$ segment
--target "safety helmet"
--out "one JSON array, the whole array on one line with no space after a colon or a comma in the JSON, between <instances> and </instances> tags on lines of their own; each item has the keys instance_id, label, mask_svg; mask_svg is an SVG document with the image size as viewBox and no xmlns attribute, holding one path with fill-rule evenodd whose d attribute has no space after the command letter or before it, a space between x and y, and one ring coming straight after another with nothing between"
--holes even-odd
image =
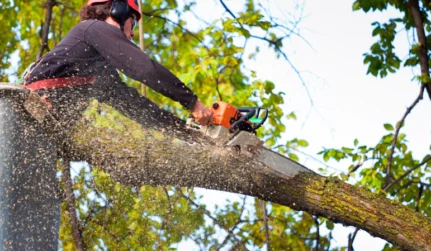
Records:
<instances>
[{"instance_id":1,"label":"safety helmet","mask_svg":"<svg viewBox=\"0 0 431 251\"><path fill-rule=\"evenodd\" d=\"M134 10L136 14L137 20L138 21L140 20L141 16L138 5L137 0L127 0L127 2L130 8ZM112 0L89 0L87 4L88 6L92 6L97 4L104 3L111 1L114 1Z\"/></svg>"}]
</instances>

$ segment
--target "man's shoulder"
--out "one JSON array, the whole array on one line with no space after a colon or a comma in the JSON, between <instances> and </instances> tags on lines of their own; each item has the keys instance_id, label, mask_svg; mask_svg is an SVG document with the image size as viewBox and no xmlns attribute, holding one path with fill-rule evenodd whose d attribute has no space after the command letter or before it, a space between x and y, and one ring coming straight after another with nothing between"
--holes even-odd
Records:
<instances>
[{"instance_id":1,"label":"man's shoulder","mask_svg":"<svg viewBox=\"0 0 431 251\"><path fill-rule=\"evenodd\" d=\"M75 27L78 27L82 29L86 30L91 27L93 26L100 27L107 27L110 25L106 23L106 22L98 20L85 20L81 22Z\"/></svg>"}]
</instances>

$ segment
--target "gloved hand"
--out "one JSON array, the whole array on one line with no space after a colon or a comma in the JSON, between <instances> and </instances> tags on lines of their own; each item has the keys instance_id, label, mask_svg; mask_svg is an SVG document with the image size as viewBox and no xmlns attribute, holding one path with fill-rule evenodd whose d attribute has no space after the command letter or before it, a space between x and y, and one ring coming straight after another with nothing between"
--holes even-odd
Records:
<instances>
[{"instance_id":1,"label":"gloved hand","mask_svg":"<svg viewBox=\"0 0 431 251\"><path fill-rule=\"evenodd\" d=\"M213 115L212 111L203 104L198 100L194 105L191 110L192 116L193 116L196 123L200 125L205 126L211 124L213 119Z\"/></svg>"}]
</instances>

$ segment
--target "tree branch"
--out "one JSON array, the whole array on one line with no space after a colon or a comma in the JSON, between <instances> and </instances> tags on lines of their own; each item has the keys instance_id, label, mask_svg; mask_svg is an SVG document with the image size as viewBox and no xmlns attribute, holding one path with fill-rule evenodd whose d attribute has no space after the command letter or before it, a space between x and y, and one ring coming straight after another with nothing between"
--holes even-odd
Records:
<instances>
[{"instance_id":1,"label":"tree branch","mask_svg":"<svg viewBox=\"0 0 431 251\"><path fill-rule=\"evenodd\" d=\"M315 250L317 251L319 250L320 240L320 231L318 217L316 217L318 216L314 217L314 221L316 225L316 238L315 236L316 241L316 245Z\"/></svg>"},{"instance_id":2,"label":"tree branch","mask_svg":"<svg viewBox=\"0 0 431 251\"><path fill-rule=\"evenodd\" d=\"M424 188L424 185L422 184L420 184L417 198L416 211L417 212L419 212L420 208L420 199L421 199Z\"/></svg>"},{"instance_id":3,"label":"tree branch","mask_svg":"<svg viewBox=\"0 0 431 251\"><path fill-rule=\"evenodd\" d=\"M354 232L349 234L348 237L348 251L354 251L353 244L354 241L359 230L359 228L356 228L356 230Z\"/></svg>"},{"instance_id":4,"label":"tree branch","mask_svg":"<svg viewBox=\"0 0 431 251\"><path fill-rule=\"evenodd\" d=\"M285 52L280 48L279 43L281 41L285 38L289 36L287 34L286 36L279 38L280 39L274 41L269 39L265 37L262 37L250 34L250 37L268 42L269 44L274 46L275 50L279 53L280 53L297 75L305 89L311 104L311 105L315 106L310 93L304 79L302 77L300 72L299 71L288 58ZM220 0L220 1L222 5L229 14L235 19L236 19L236 17L232 11L226 5L223 0ZM243 24L237 21L237 22L240 26L240 27L244 29Z\"/></svg>"},{"instance_id":5,"label":"tree branch","mask_svg":"<svg viewBox=\"0 0 431 251\"><path fill-rule=\"evenodd\" d=\"M357 163L352 169L352 170L349 171L348 174L349 175L357 171L364 163L365 162L361 162Z\"/></svg>"},{"instance_id":6,"label":"tree branch","mask_svg":"<svg viewBox=\"0 0 431 251\"><path fill-rule=\"evenodd\" d=\"M426 82L421 83L425 86L430 99L431 99L431 88L430 83L429 62L429 58L427 52L428 49L426 36L425 32L421 13L418 0L410 0L408 1L413 18L416 29L419 42L419 57L421 69L421 76L426 78Z\"/></svg>"},{"instance_id":7,"label":"tree branch","mask_svg":"<svg viewBox=\"0 0 431 251\"><path fill-rule=\"evenodd\" d=\"M422 84L419 95L418 96L415 100L410 107L408 107L402 118L398 123L396 129L393 139L390 152L388 159L388 165L386 171L386 181L384 187L387 187L389 183L390 185L391 175L391 170L393 161L393 157L396 145L397 140L400 130L403 125L405 120L408 115L412 110L419 102L419 101L423 99L423 95L425 87L425 86L426 85Z\"/></svg>"},{"instance_id":8,"label":"tree branch","mask_svg":"<svg viewBox=\"0 0 431 251\"><path fill-rule=\"evenodd\" d=\"M239 224L243 223L243 221L241 219L245 209L245 203L247 198L248 197L244 196L242 205L238 220L237 220L235 224L229 231L229 232L233 234L236 229L237 228ZM219 250L224 247L229 239L230 235L228 234L222 243L217 249L218 250Z\"/></svg>"},{"instance_id":9,"label":"tree branch","mask_svg":"<svg viewBox=\"0 0 431 251\"><path fill-rule=\"evenodd\" d=\"M262 209L263 217L263 221L264 225L265 235L267 247L267 251L270 251L271 249L270 244L269 227L268 220L268 216L266 208L265 202L261 200L259 200L259 203Z\"/></svg>"},{"instance_id":10,"label":"tree branch","mask_svg":"<svg viewBox=\"0 0 431 251\"><path fill-rule=\"evenodd\" d=\"M234 14L227 6L224 2L223 0L220 0L220 2L226 11L235 19L236 19L236 16ZM243 28L242 24L238 22L241 27L242 28Z\"/></svg>"},{"instance_id":11,"label":"tree branch","mask_svg":"<svg viewBox=\"0 0 431 251\"><path fill-rule=\"evenodd\" d=\"M227 232L229 236L230 236L236 240L245 250L248 250L243 242L236 237L226 226L211 214L208 210L204 209L197 204L197 203L187 196L182 192L181 188L177 188L177 190L182 196L184 198L188 201L198 209L206 215L212 220L219 226Z\"/></svg>"},{"instance_id":12,"label":"tree branch","mask_svg":"<svg viewBox=\"0 0 431 251\"><path fill-rule=\"evenodd\" d=\"M42 42L39 49L36 59L37 60L42 57L44 50L49 47L47 47L48 41L48 37L50 24L52 17L52 10L53 8L56 4L55 0L47 0L49 1L45 3L44 6L46 10L45 19L43 27L42 38Z\"/></svg>"},{"instance_id":13,"label":"tree branch","mask_svg":"<svg viewBox=\"0 0 431 251\"><path fill-rule=\"evenodd\" d=\"M82 229L76 214L76 210L72 185L72 181L70 171L70 161L67 159L63 159L63 171L66 196L67 209L69 213L70 222L72 229L72 233L74 240L76 249L79 251L84 251L85 248L82 236Z\"/></svg>"},{"instance_id":14,"label":"tree branch","mask_svg":"<svg viewBox=\"0 0 431 251\"><path fill-rule=\"evenodd\" d=\"M407 176L413 171L430 161L431 161L431 155L428 155L423 161L409 170L405 172L405 173L395 180L393 181L384 188L385 192L386 191L399 181Z\"/></svg>"}]
</instances>

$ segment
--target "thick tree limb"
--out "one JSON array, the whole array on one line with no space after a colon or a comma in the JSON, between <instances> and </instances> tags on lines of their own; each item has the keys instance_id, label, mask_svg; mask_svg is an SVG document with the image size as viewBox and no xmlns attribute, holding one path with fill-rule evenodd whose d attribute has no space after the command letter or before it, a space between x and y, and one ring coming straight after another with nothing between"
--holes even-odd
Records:
<instances>
[{"instance_id":1,"label":"thick tree limb","mask_svg":"<svg viewBox=\"0 0 431 251\"><path fill-rule=\"evenodd\" d=\"M289 177L246 157L242 157L225 149L217 148L214 144L183 143L164 137L152 137L153 141L141 139L149 137L144 134L139 135L139 125L124 125L127 130L120 132L101 125L97 126L88 117L86 122L78 124L70 135L68 154L76 160L85 160L108 171L114 179L123 184L160 186L169 185L206 188L243 194L280 204L318 216L322 216L343 224L358 227L386 240L402 249L415 250L431 250L431 221L426 217L403 205L388 199L383 195L373 193L363 188L354 187L335 178L330 178L311 173L300 173L293 177ZM145 154L149 160L146 165ZM116 127L121 120L116 120Z\"/></svg>"}]
</instances>

